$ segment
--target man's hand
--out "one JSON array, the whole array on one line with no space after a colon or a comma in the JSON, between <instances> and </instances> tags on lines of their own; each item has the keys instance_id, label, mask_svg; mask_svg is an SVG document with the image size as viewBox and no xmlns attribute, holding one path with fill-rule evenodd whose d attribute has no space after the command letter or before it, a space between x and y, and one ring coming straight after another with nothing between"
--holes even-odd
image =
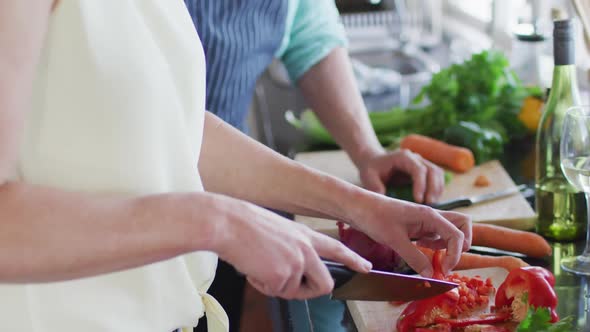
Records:
<instances>
[{"instance_id":1,"label":"man's hand","mask_svg":"<svg viewBox=\"0 0 590 332\"><path fill-rule=\"evenodd\" d=\"M444 171L439 167L416 154L408 150L397 150L397 151L380 154L374 157L369 158L364 162L359 165L359 173L363 186L367 189L385 195L387 182L393 177L400 174L406 174L411 177L413 184L413 194L415 202L431 204L438 200L444 189Z\"/></svg>"}]
</instances>

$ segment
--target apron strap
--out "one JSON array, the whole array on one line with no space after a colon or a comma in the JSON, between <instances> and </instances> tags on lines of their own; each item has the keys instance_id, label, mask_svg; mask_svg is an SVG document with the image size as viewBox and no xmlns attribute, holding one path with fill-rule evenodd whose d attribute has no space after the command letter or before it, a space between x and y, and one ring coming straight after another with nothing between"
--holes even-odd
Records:
<instances>
[{"instance_id":1,"label":"apron strap","mask_svg":"<svg viewBox=\"0 0 590 332\"><path fill-rule=\"evenodd\" d=\"M212 296L206 293L202 293L201 295L204 306L207 319L207 328L208 332L229 332L229 320L227 314L217 300ZM191 332L194 330L191 328L183 328L181 332Z\"/></svg>"}]
</instances>

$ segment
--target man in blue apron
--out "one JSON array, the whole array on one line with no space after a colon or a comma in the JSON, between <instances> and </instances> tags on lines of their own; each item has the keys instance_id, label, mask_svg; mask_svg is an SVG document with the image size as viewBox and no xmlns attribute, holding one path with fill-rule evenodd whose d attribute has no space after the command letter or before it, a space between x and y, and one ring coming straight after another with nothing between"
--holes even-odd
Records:
<instances>
[{"instance_id":1,"label":"man in blue apron","mask_svg":"<svg viewBox=\"0 0 590 332\"><path fill-rule=\"evenodd\" d=\"M364 104L355 82L347 52L345 32L339 21L339 15L333 0L185 0L205 49L207 64L207 109L214 113L238 129L247 130L245 122L257 80L274 58L280 59L286 67L291 79L301 90L309 105L316 113L340 145L349 155L359 170L363 185L368 189L383 193L390 176L397 171L411 174L415 184L414 193L416 201L434 202L442 191L444 183L442 170L416 156L386 152L379 143L370 124ZM234 268L220 261L216 278L210 291L222 304L228 313L233 331L238 331L245 280L237 276ZM338 325L344 309L343 304L324 297L308 302L315 331L328 331L333 332L343 329Z\"/></svg>"}]
</instances>

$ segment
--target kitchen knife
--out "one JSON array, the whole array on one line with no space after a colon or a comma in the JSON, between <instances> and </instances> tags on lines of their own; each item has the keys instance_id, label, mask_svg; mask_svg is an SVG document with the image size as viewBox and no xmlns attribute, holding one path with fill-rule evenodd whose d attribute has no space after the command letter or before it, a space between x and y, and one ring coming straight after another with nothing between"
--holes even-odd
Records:
<instances>
[{"instance_id":1,"label":"kitchen knife","mask_svg":"<svg viewBox=\"0 0 590 332\"><path fill-rule=\"evenodd\" d=\"M467 207L476 204L497 199L515 194L516 193L526 190L528 187L525 185L520 185L515 187L514 187L492 193L485 194L477 196L469 197L464 197L438 203L430 205L434 208L440 210L450 210L462 207Z\"/></svg>"},{"instance_id":2,"label":"kitchen knife","mask_svg":"<svg viewBox=\"0 0 590 332\"><path fill-rule=\"evenodd\" d=\"M353 271L341 264L323 260L335 282L335 286L331 296L336 299L347 300L372 301L409 301L427 298L444 293L459 286L456 283L410 275L399 274L381 271L373 270L366 274Z\"/></svg>"}]
</instances>

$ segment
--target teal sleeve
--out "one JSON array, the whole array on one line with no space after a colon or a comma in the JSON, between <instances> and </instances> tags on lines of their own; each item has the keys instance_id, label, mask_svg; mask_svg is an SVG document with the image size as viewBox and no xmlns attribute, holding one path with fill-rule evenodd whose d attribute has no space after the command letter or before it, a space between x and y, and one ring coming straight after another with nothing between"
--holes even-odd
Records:
<instances>
[{"instance_id":1,"label":"teal sleeve","mask_svg":"<svg viewBox=\"0 0 590 332\"><path fill-rule=\"evenodd\" d=\"M296 82L302 75L328 55L334 48L347 46L346 34L344 28L339 20L339 15L334 0L290 0L285 36L277 55L284 64L292 81Z\"/></svg>"}]
</instances>

